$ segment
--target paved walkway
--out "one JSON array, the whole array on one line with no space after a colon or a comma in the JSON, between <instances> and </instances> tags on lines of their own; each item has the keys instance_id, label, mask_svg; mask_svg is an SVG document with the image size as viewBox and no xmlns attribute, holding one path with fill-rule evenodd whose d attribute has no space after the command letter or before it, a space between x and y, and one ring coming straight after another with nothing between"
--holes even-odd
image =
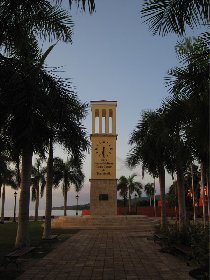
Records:
<instances>
[{"instance_id":1,"label":"paved walkway","mask_svg":"<svg viewBox=\"0 0 210 280\"><path fill-rule=\"evenodd\" d=\"M159 252L160 247L152 241L147 239L143 232L134 232L114 230L82 230L74 235L63 243L58 247L47 255L17 279L22 280L30 279L37 280L100 280L159 280L163 279L172 280L180 280L193 279L187 274L191 268L175 257L168 254Z\"/></svg>"}]
</instances>

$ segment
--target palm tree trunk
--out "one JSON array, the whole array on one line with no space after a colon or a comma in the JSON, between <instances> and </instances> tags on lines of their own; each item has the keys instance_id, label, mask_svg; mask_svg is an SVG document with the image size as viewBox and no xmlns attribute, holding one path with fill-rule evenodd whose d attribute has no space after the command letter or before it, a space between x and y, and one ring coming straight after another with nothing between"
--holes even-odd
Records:
<instances>
[{"instance_id":1,"label":"palm tree trunk","mask_svg":"<svg viewBox=\"0 0 210 280\"><path fill-rule=\"evenodd\" d=\"M203 204L203 223L205 228L206 224L206 219L205 204L205 200L204 185L205 171L203 162L201 162L201 192Z\"/></svg>"},{"instance_id":2,"label":"palm tree trunk","mask_svg":"<svg viewBox=\"0 0 210 280\"><path fill-rule=\"evenodd\" d=\"M210 191L209 178L207 174L207 191L208 205L208 212L209 222L210 220Z\"/></svg>"},{"instance_id":3,"label":"palm tree trunk","mask_svg":"<svg viewBox=\"0 0 210 280\"><path fill-rule=\"evenodd\" d=\"M159 177L160 191L161 205L161 229L164 230L165 230L167 225L166 208L165 191L165 170L163 166L160 166L159 169Z\"/></svg>"},{"instance_id":4,"label":"palm tree trunk","mask_svg":"<svg viewBox=\"0 0 210 280\"><path fill-rule=\"evenodd\" d=\"M35 209L35 214L34 221L38 221L38 215L39 201L39 181L36 187L36 194Z\"/></svg>"},{"instance_id":5,"label":"palm tree trunk","mask_svg":"<svg viewBox=\"0 0 210 280\"><path fill-rule=\"evenodd\" d=\"M32 162L32 157L33 153L32 149L26 147L26 148L23 149L22 154L22 160L21 181L21 188L19 202L19 208L18 225L16 239L15 248L19 248L31 245L30 244L29 237L29 214L30 192L31 176Z\"/></svg>"},{"instance_id":6,"label":"palm tree trunk","mask_svg":"<svg viewBox=\"0 0 210 280\"><path fill-rule=\"evenodd\" d=\"M2 194L2 198L1 213L1 223L4 223L4 213L5 199L5 184L3 185Z\"/></svg>"},{"instance_id":7,"label":"palm tree trunk","mask_svg":"<svg viewBox=\"0 0 210 280\"><path fill-rule=\"evenodd\" d=\"M21 179L20 164L20 154L18 154L18 156L16 158L16 169L17 175L16 173L17 183L17 187L19 190L21 183Z\"/></svg>"},{"instance_id":8,"label":"palm tree trunk","mask_svg":"<svg viewBox=\"0 0 210 280\"><path fill-rule=\"evenodd\" d=\"M193 170L193 166L191 163L191 170L192 184L192 193L193 207L193 218L194 224L196 222L196 218L195 203L195 198L194 183L194 177Z\"/></svg>"},{"instance_id":9,"label":"palm tree trunk","mask_svg":"<svg viewBox=\"0 0 210 280\"><path fill-rule=\"evenodd\" d=\"M51 232L51 220L52 202L52 195L53 177L53 154L52 139L50 139L49 148L49 155L47 165L47 173L46 192L46 204L45 215L45 219L43 235L43 239L47 239L50 238Z\"/></svg>"},{"instance_id":10,"label":"palm tree trunk","mask_svg":"<svg viewBox=\"0 0 210 280\"><path fill-rule=\"evenodd\" d=\"M152 206L151 195L149 197L150 202L150 206Z\"/></svg>"},{"instance_id":11,"label":"palm tree trunk","mask_svg":"<svg viewBox=\"0 0 210 280\"><path fill-rule=\"evenodd\" d=\"M155 180L155 176L154 179L154 194L153 199L154 197L153 201L154 211L155 218L156 216L156 191Z\"/></svg>"},{"instance_id":12,"label":"palm tree trunk","mask_svg":"<svg viewBox=\"0 0 210 280\"><path fill-rule=\"evenodd\" d=\"M178 221L177 208L178 205L177 200L178 200L177 195L177 180L175 183L175 210L174 208L175 212L176 220L176 225Z\"/></svg>"},{"instance_id":13,"label":"palm tree trunk","mask_svg":"<svg viewBox=\"0 0 210 280\"><path fill-rule=\"evenodd\" d=\"M128 202L128 211L130 215L131 209L131 200L130 189L128 189L128 199L129 197Z\"/></svg>"},{"instance_id":14,"label":"palm tree trunk","mask_svg":"<svg viewBox=\"0 0 210 280\"><path fill-rule=\"evenodd\" d=\"M123 197L124 205L124 209L126 206L126 198L127 200L126 196Z\"/></svg>"},{"instance_id":15,"label":"palm tree trunk","mask_svg":"<svg viewBox=\"0 0 210 280\"><path fill-rule=\"evenodd\" d=\"M64 216L67 216L67 189L68 188L64 187Z\"/></svg>"},{"instance_id":16,"label":"palm tree trunk","mask_svg":"<svg viewBox=\"0 0 210 280\"><path fill-rule=\"evenodd\" d=\"M179 229L182 229L186 224L186 214L185 197L184 179L182 167L181 167L178 162L176 167L177 171L177 184L178 200L179 218Z\"/></svg>"}]
</instances>

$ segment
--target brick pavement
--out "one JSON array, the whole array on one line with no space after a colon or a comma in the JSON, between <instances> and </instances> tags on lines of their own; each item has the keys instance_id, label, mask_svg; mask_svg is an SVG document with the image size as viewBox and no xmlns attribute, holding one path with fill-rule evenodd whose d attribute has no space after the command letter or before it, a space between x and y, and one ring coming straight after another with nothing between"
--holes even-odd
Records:
<instances>
[{"instance_id":1,"label":"brick pavement","mask_svg":"<svg viewBox=\"0 0 210 280\"><path fill-rule=\"evenodd\" d=\"M187 274L191 268L175 257L168 254L159 252L160 247L152 241L147 239L145 235L141 232L131 232L123 230L82 230L74 235L63 243L58 247L32 266L17 279L22 280L86 280L159 280L163 279L170 280L182 280L193 279Z\"/></svg>"}]
</instances>

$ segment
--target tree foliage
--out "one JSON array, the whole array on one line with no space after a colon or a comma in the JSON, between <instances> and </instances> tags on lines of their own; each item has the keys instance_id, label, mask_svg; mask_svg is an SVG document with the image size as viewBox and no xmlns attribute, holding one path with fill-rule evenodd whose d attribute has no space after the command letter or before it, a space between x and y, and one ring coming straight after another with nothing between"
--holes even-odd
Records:
<instances>
[{"instance_id":1,"label":"tree foliage","mask_svg":"<svg viewBox=\"0 0 210 280\"><path fill-rule=\"evenodd\" d=\"M82 161L74 158L72 157L68 158L66 162L65 162L60 158L56 157L55 159L54 157L54 176L53 183L55 187L57 187L61 185L63 194L65 190L69 191L71 187L71 185L74 185L76 193L77 192L81 191L83 180L84 182L84 175L82 171Z\"/></svg>"},{"instance_id":2,"label":"tree foliage","mask_svg":"<svg viewBox=\"0 0 210 280\"><path fill-rule=\"evenodd\" d=\"M141 12L143 18L145 18L145 22L149 25L149 29L153 32L153 34L165 35L169 33L175 33L179 35L184 35L186 31L187 26L192 29L196 26L201 25L207 25L209 18L209 4L207 0L145 0Z\"/></svg>"},{"instance_id":3,"label":"tree foliage","mask_svg":"<svg viewBox=\"0 0 210 280\"><path fill-rule=\"evenodd\" d=\"M72 6L73 2L76 3L76 4L78 8L81 7L85 13L86 10L86 6L87 6L90 14L91 14L95 11L96 7L95 4L95 0L69 0L70 6L71 8L71 4ZM62 0L59 1L62 2Z\"/></svg>"},{"instance_id":4,"label":"tree foliage","mask_svg":"<svg viewBox=\"0 0 210 280\"><path fill-rule=\"evenodd\" d=\"M0 8L0 48L10 53L14 53L20 52L24 54L31 44L31 48L37 42L38 38L51 41L56 40L61 40L65 42L72 42L72 31L73 23L69 14L59 6L51 3L53 1L31 0L22 0L16 1L11 0L7 1L1 1Z\"/></svg>"},{"instance_id":5,"label":"tree foliage","mask_svg":"<svg viewBox=\"0 0 210 280\"><path fill-rule=\"evenodd\" d=\"M118 192L119 191L120 196L122 196L124 200L124 206L125 206L127 198L128 198L129 206L129 214L131 210L131 196L133 193L134 192L138 193L138 195L140 195L142 187L142 184L139 182L134 180L134 179L137 175L135 173L128 177L122 176L118 179L117 188Z\"/></svg>"}]
</instances>

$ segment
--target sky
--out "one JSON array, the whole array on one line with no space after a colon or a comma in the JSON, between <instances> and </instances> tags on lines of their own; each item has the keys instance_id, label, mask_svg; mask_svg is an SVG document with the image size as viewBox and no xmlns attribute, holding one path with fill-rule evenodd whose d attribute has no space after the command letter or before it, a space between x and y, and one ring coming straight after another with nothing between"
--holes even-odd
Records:
<instances>
[{"instance_id":1,"label":"sky","mask_svg":"<svg viewBox=\"0 0 210 280\"><path fill-rule=\"evenodd\" d=\"M93 100L117 100L117 178L123 175L128 176L135 172L138 176L136 180L140 181L144 184L154 181L148 174L143 180L141 176L141 166L132 171L126 167L125 160L130 148L128 144L129 138L139 119L142 111L151 109L152 110L156 109L160 106L162 101L169 95L164 83L164 79L167 75L167 71L171 68L178 65L177 58L175 54L175 45L179 39L176 35L170 34L164 37L158 36L153 36L148 27L141 17L140 11L143 0L96 0L96 12L91 15L87 12L85 13L73 6L71 11L66 0L65 7L71 15L74 23L73 34L73 44L58 43L48 57L47 61L47 65L52 67L57 66L61 71L60 75L71 79L72 85L81 101L88 103ZM85 183L83 188L79 195L79 204L89 203L90 154L87 154L84 164ZM53 206L59 206L63 205L63 199L61 190L53 191ZM13 191L9 190L6 199L6 209L10 209L13 202ZM89 110L87 117L84 122L88 135L91 133L91 115ZM68 205L76 204L74 187L68 194ZM59 156L66 160L67 156L66 152L57 146L55 150L55 156ZM166 181L167 190L171 183L171 177L167 175ZM40 208L44 208L45 199L41 199ZM158 180L156 180L157 193L159 193L159 187ZM195 35L192 31L186 35ZM34 202L29 206L34 209ZM43 44L43 51L47 45Z\"/></svg>"}]
</instances>

